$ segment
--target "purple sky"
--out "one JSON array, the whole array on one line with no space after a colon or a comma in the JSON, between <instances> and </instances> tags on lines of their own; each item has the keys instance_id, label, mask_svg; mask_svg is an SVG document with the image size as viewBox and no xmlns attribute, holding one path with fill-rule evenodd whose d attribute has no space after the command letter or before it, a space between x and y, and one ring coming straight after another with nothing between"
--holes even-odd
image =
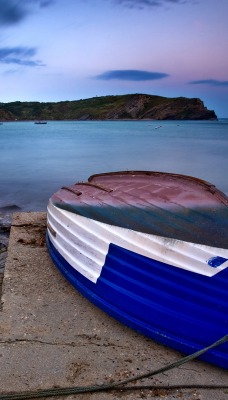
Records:
<instances>
[{"instance_id":1,"label":"purple sky","mask_svg":"<svg viewBox=\"0 0 228 400\"><path fill-rule=\"evenodd\" d=\"M75 100L105 95L135 93L144 93L172 97L180 96L201 98L207 108L214 109L218 117L228 117L228 25L227 21L228 9L228 0L22 0L0 0L0 59L1 95L0 102L18 101L54 101Z\"/></svg>"}]
</instances>

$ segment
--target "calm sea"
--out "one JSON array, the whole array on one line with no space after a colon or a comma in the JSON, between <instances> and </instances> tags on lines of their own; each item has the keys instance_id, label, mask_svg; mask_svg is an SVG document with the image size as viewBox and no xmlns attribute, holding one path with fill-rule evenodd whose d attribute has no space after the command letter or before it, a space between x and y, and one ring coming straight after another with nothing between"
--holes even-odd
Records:
<instances>
[{"instance_id":1,"label":"calm sea","mask_svg":"<svg viewBox=\"0 0 228 400\"><path fill-rule=\"evenodd\" d=\"M24 211L39 211L46 210L47 203L50 196L62 186L85 180L92 174L104 172L123 170L153 170L191 175L211 182L228 195L228 119L222 119L218 121L104 121L79 121L49 122L45 125L37 125L32 122L8 122L0 125L0 209L5 206L17 205Z\"/></svg>"}]
</instances>

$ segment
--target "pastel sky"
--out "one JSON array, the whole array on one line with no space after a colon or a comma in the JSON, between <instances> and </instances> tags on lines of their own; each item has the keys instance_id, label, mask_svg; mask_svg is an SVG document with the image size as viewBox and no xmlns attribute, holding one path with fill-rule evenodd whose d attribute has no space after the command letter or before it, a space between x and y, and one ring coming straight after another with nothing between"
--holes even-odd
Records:
<instances>
[{"instance_id":1,"label":"pastel sky","mask_svg":"<svg viewBox=\"0 0 228 400\"><path fill-rule=\"evenodd\" d=\"M21 101L53 101L76 100L99 96L134 93L142 93L173 97L183 96L201 98L207 108L215 110L218 117L228 117L228 0L0 0L0 102Z\"/></svg>"}]
</instances>

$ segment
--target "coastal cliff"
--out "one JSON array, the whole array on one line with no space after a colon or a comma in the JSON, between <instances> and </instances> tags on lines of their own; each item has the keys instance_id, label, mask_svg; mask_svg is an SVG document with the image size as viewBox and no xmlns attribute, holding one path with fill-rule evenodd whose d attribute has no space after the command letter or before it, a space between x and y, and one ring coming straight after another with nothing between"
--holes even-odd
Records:
<instances>
[{"instance_id":1,"label":"coastal cliff","mask_svg":"<svg viewBox=\"0 0 228 400\"><path fill-rule=\"evenodd\" d=\"M4 121L39 120L129 120L133 119L140 120L150 119L159 120L217 120L217 116L213 110L208 110L200 99L196 98L186 98L184 97L172 98L143 94L129 94L131 95L109 96L96 97L89 99L74 101L52 102L42 103L44 102L22 102L18 101L9 103L0 103L0 120Z\"/></svg>"}]
</instances>

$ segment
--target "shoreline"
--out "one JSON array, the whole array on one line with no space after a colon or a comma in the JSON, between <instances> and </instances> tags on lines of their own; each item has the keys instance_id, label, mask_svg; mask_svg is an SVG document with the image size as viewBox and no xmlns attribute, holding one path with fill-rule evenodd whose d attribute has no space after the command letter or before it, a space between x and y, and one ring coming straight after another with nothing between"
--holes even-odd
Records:
<instances>
[{"instance_id":1,"label":"shoreline","mask_svg":"<svg viewBox=\"0 0 228 400\"><path fill-rule=\"evenodd\" d=\"M139 373L146 373L180 360L182 355L143 336L115 320L92 304L72 287L53 264L45 246L46 213L31 212L27 213L22 212L14 214L11 228L9 250L7 259L2 298L2 308L0 314L1 336L0 350L2 367L1 372L0 393L5 394L47 390L55 387L65 388L116 382L131 377L135 378ZM157 378L149 377L140 386L140 392L136 393L134 389L124 394L125 400L131 400L137 398L158 398L159 393L167 398L199 398L203 400L223 400L227 384L227 371L199 360L191 360L185 367L162 373ZM116 400L123 396L123 392L109 392L88 394L88 399Z\"/></svg>"},{"instance_id":2,"label":"shoreline","mask_svg":"<svg viewBox=\"0 0 228 400\"><path fill-rule=\"evenodd\" d=\"M1 299L2 286L4 275L5 267L8 251L9 239L12 220L13 214L19 208L16 206L8 206L0 208L0 297ZM1 309L1 304L0 307Z\"/></svg>"},{"instance_id":3,"label":"shoreline","mask_svg":"<svg viewBox=\"0 0 228 400\"><path fill-rule=\"evenodd\" d=\"M126 122L156 122L160 121L161 122L198 122L202 121L209 122L219 122L220 120L224 120L228 119L228 117L217 117L217 119L166 119L144 118L129 118L97 119L45 119L45 124L52 122ZM30 122L35 124L37 120L36 119L26 120L20 119L22 120L16 119L18 120L11 119L13 120L1 120L0 123L2 124L10 122L10 123L25 122Z\"/></svg>"}]
</instances>

